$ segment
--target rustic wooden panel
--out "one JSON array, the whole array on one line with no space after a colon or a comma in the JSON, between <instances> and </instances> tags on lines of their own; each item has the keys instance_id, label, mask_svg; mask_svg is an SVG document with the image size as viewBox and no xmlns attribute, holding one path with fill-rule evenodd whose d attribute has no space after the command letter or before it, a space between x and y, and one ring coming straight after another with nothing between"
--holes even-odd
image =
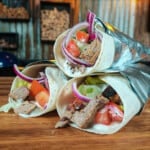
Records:
<instances>
[{"instance_id":1,"label":"rustic wooden panel","mask_svg":"<svg viewBox=\"0 0 150 150\"><path fill-rule=\"evenodd\" d=\"M99 0L99 10L97 14L99 18L105 22L107 22L113 25L121 31L127 34L132 37L133 37L134 33L134 29L135 11L135 7L136 5L135 0L106 0L108 1L103 0Z\"/></svg>"},{"instance_id":2,"label":"rustic wooden panel","mask_svg":"<svg viewBox=\"0 0 150 150\"><path fill-rule=\"evenodd\" d=\"M10 51L13 53L19 58L24 59L52 59L54 58L53 53L53 43L45 43L41 42L40 33L40 0L34 0L29 0L31 12L30 10L30 14L31 16L29 22L23 22L13 21L9 22L5 21L5 22L0 20L0 32L17 32L19 35L19 47L17 51ZM63 3L70 3L72 20L71 25L73 25L77 23L78 21L79 5L80 1L72 0L41 0L42 1L54 2Z\"/></svg>"},{"instance_id":3,"label":"rustic wooden panel","mask_svg":"<svg viewBox=\"0 0 150 150\"><path fill-rule=\"evenodd\" d=\"M80 16L79 20L82 21L84 21L86 18L87 11L90 10L96 14L98 14L98 12L100 7L99 3L100 5L100 0L80 0L80 14L79 18Z\"/></svg>"},{"instance_id":4,"label":"rustic wooden panel","mask_svg":"<svg viewBox=\"0 0 150 150\"><path fill-rule=\"evenodd\" d=\"M135 33L134 35L137 40L141 42L150 47L150 32L148 28L148 23L150 26L150 1L148 0L139 0L137 1L136 10L136 14L135 29Z\"/></svg>"},{"instance_id":5,"label":"rustic wooden panel","mask_svg":"<svg viewBox=\"0 0 150 150\"><path fill-rule=\"evenodd\" d=\"M74 13L72 21L74 25L79 21L85 21L87 11L90 10L97 14L97 16L101 18L104 22L108 22L112 24L120 30L139 41L148 46L150 46L150 31L148 31L148 23L149 19L148 15L150 4L150 0L117 0L44 0L42 1L57 2L71 2L72 13ZM19 35L19 47L17 51L13 53L22 59L54 59L53 52L53 44L41 42L40 35L40 0L29 0L30 4L31 12L31 17L29 22L6 22L0 21L0 32L17 32Z\"/></svg>"},{"instance_id":6,"label":"rustic wooden panel","mask_svg":"<svg viewBox=\"0 0 150 150\"><path fill-rule=\"evenodd\" d=\"M150 26L148 22L150 22L149 18L150 18L148 15L150 7L150 1L148 0L93 0L95 1L89 0L79 0L81 1L80 10L80 20L85 20L87 10L89 9L95 13L96 13L99 18L105 22L108 22L113 25L121 31L134 38L138 41L150 47L150 31L148 29L149 27L147 26Z\"/></svg>"}]
</instances>

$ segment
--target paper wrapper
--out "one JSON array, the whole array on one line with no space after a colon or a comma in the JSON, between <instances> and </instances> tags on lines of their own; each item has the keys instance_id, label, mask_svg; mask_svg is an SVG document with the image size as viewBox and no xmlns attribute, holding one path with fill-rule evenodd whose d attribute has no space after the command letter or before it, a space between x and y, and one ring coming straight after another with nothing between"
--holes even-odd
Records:
<instances>
[{"instance_id":1,"label":"paper wrapper","mask_svg":"<svg viewBox=\"0 0 150 150\"><path fill-rule=\"evenodd\" d=\"M35 117L40 116L48 112L55 110L56 106L55 104L56 102L56 96L59 91L63 85L67 82L67 78L66 77L63 73L56 65L52 64L38 64L34 65L28 66L22 71L25 75L32 77L34 77L36 78L40 71L45 71L45 74L48 80L50 95L48 103L46 108L44 109L37 108L33 110L30 114L18 114L18 115L26 118L31 117ZM13 82L11 88L10 92L11 91L16 88L22 79L21 79L18 77L16 77ZM14 106L15 107L20 105L22 103L18 100L19 101L16 101L9 97L8 102L9 100L9 103L5 105L13 104L10 106Z\"/></svg>"},{"instance_id":2,"label":"paper wrapper","mask_svg":"<svg viewBox=\"0 0 150 150\"><path fill-rule=\"evenodd\" d=\"M99 75L101 80L105 81L105 82L109 85L117 92L120 97L123 104L124 110L124 117L121 123L113 123L110 125L105 125L95 124L91 127L86 129L82 129L78 127L73 123L69 124L74 127L85 131L94 133L99 134L111 134L116 132L123 128L135 115L139 112L141 108L141 104L138 98L134 92L132 90L128 81L120 75ZM68 104L72 102L69 101L73 98L72 89L72 83L75 82L80 83L83 79L85 77L80 77L82 78L74 78L69 81L60 91L60 92L57 96L57 101L56 106L58 113L60 117L61 118L65 111Z\"/></svg>"},{"instance_id":3,"label":"paper wrapper","mask_svg":"<svg viewBox=\"0 0 150 150\"><path fill-rule=\"evenodd\" d=\"M121 32L110 24L103 23L99 18L95 18L95 27L99 30L103 29L105 33L113 38L115 43L115 56L112 65L105 71L108 72L120 72L125 78L129 80L132 89L136 94L138 96L141 103L143 105L146 103L150 96L150 48L145 46L139 42L133 39Z\"/></svg>"}]
</instances>

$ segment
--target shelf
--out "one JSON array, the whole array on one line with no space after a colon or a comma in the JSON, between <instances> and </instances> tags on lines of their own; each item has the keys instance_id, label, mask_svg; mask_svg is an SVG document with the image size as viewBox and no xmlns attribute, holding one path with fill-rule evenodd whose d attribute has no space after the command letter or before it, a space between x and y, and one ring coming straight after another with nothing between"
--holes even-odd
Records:
<instances>
[{"instance_id":1,"label":"shelf","mask_svg":"<svg viewBox=\"0 0 150 150\"><path fill-rule=\"evenodd\" d=\"M30 17L30 10L29 1L27 0L6 0L8 1L4 0L0 0L0 20L5 21L29 21Z\"/></svg>"},{"instance_id":2,"label":"shelf","mask_svg":"<svg viewBox=\"0 0 150 150\"><path fill-rule=\"evenodd\" d=\"M41 1L40 6L40 10L41 28L41 41L44 42L49 42L53 43L55 41L59 34L60 34L66 30L71 26L71 10L70 3L56 2Z\"/></svg>"},{"instance_id":3,"label":"shelf","mask_svg":"<svg viewBox=\"0 0 150 150\"><path fill-rule=\"evenodd\" d=\"M17 33L7 32L9 33L5 32L7 33L0 33L0 49L5 50L17 50L18 46L18 34Z\"/></svg>"}]
</instances>

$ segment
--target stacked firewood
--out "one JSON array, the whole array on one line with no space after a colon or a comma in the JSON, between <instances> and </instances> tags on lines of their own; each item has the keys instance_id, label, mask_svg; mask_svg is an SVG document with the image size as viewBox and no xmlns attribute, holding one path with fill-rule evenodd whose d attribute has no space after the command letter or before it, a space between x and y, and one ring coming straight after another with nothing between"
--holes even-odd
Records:
<instances>
[{"instance_id":1,"label":"stacked firewood","mask_svg":"<svg viewBox=\"0 0 150 150\"><path fill-rule=\"evenodd\" d=\"M64 31L69 28L70 20L69 13L65 10L63 10L61 11L56 8L55 8L51 10L44 9L46 10L41 10L41 39L43 40L54 41L58 36L58 35Z\"/></svg>"},{"instance_id":2,"label":"stacked firewood","mask_svg":"<svg viewBox=\"0 0 150 150\"><path fill-rule=\"evenodd\" d=\"M23 7L22 6L14 8L10 7L8 7L5 5L1 3L0 4L0 18L4 18L8 19L6 18L10 19L8 18L15 19L28 19L29 18L29 14L27 10Z\"/></svg>"}]
</instances>

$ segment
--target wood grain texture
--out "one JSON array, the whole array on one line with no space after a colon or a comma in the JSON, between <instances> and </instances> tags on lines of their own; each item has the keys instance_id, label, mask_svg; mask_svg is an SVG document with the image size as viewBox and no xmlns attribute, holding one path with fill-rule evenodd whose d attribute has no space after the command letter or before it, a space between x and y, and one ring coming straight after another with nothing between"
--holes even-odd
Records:
<instances>
[{"instance_id":1,"label":"wood grain texture","mask_svg":"<svg viewBox=\"0 0 150 150\"><path fill-rule=\"evenodd\" d=\"M16 115L12 112L6 113L0 113L0 149L3 150L42 150L40 149L46 150L50 149L51 150L93 150L100 150L98 149L107 150L133 150L131 149L138 150L150 150L150 141L149 143L150 135L150 102L148 102L144 110L140 115L136 116L123 128L118 132L114 134L110 135L98 135L85 132L76 129L71 127L60 129L55 129L54 127L55 123L59 120L59 118L56 111L51 112L41 117L24 119ZM6 103L8 99L8 95L9 91L13 78L9 77L0 77L0 89L2 89L4 84L8 86L4 88L5 95L0 95L0 106Z\"/></svg>"},{"instance_id":2,"label":"wood grain texture","mask_svg":"<svg viewBox=\"0 0 150 150\"><path fill-rule=\"evenodd\" d=\"M149 15L150 11L150 1L148 0L138 0L136 4L136 14L135 12L136 17L135 24L135 30L134 35L135 39L147 46L150 47L150 32L148 28L149 28L149 24L150 20L149 16L150 14Z\"/></svg>"}]
</instances>

